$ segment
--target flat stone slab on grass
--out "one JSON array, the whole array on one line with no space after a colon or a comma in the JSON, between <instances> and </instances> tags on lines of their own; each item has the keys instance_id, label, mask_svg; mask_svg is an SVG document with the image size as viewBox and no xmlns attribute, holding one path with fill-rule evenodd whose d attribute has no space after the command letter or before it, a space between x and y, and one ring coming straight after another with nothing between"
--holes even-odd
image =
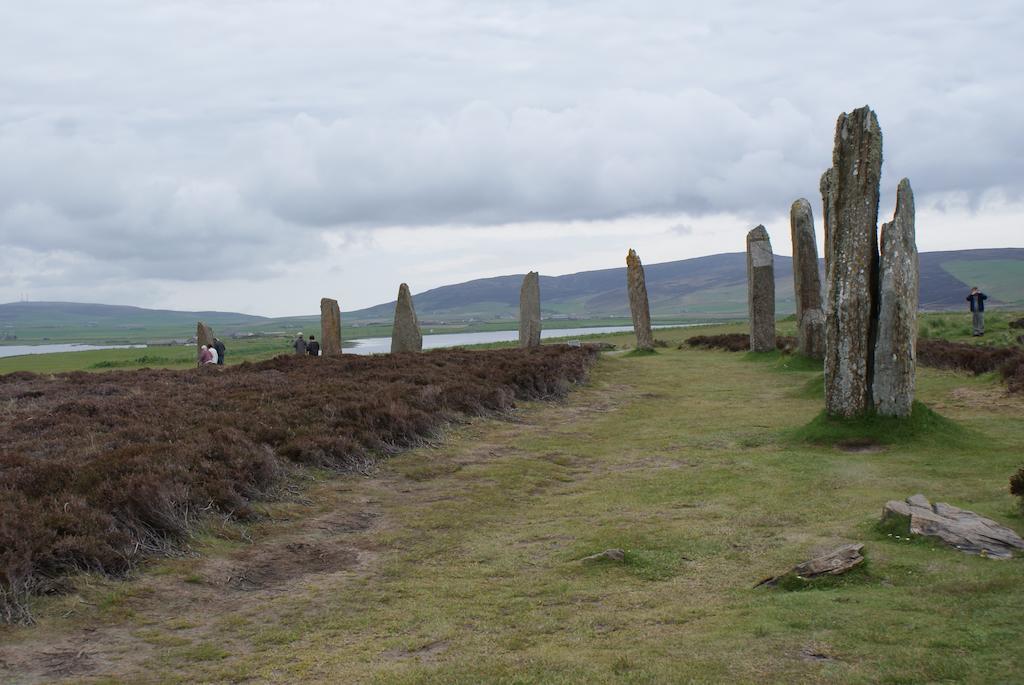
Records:
<instances>
[{"instance_id":1,"label":"flat stone slab on grass","mask_svg":"<svg viewBox=\"0 0 1024 685\"><path fill-rule=\"evenodd\" d=\"M838 548L799 564L795 566L788 572L779 576L770 577L758 583L756 587L764 585L773 586L778 584L781 579L788 577L793 577L800 580L810 580L827 575L836 576L847 572L865 562L862 552L864 545L860 543L852 543Z\"/></svg>"},{"instance_id":2,"label":"flat stone slab on grass","mask_svg":"<svg viewBox=\"0 0 1024 685\"><path fill-rule=\"evenodd\" d=\"M1024 540L1014 531L978 514L943 503L931 504L924 495L918 494L901 501L888 501L883 511L882 522L906 522L911 534L937 538L943 542L964 552L1000 559L1012 558L1014 550L1024 550Z\"/></svg>"}]
</instances>

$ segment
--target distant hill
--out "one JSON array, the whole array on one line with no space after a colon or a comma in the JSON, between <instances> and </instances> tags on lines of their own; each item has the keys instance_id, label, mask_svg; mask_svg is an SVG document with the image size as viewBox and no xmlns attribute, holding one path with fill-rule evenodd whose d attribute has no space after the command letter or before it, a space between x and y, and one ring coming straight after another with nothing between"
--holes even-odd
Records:
<instances>
[{"instance_id":1,"label":"distant hill","mask_svg":"<svg viewBox=\"0 0 1024 685\"><path fill-rule=\"evenodd\" d=\"M746 315L746 253L726 253L685 260L645 265L652 315L660 317L741 317ZM992 304L1024 306L1024 247L920 253L920 302L923 310L962 308L968 287L977 284L990 295ZM523 274L480 279L433 289L413 296L419 318L436 319L474 319L517 318L519 289ZM625 284L625 267L558 276L541 276L542 307L545 316L562 315L591 318L629 315ZM777 312L784 315L795 311L791 258L777 255L775 259ZM346 314L350 320L387 320L393 315L394 301Z\"/></svg>"},{"instance_id":2,"label":"distant hill","mask_svg":"<svg viewBox=\"0 0 1024 685\"><path fill-rule=\"evenodd\" d=\"M132 342L187 338L195 333L196 320L206 321L220 334L301 330L318 326L319 314L274 318L228 312L155 310L128 306L58 302L18 302L0 305L0 338L11 331L21 340L73 340L81 342ZM663 318L737 318L746 316L745 253L730 253L644 266L653 316ZM990 297L989 304L1024 308L1024 247L921 253L921 309L934 310L963 308L968 287L978 284ZM517 319L521 274L481 279L432 289L413 296L419 317L424 323L508 320ZM541 276L542 309L545 317L586 318L629 317L624 267L557 276ZM784 316L794 311L791 257L775 256L777 312ZM394 312L394 302L342 314L345 324L379 322L389 325Z\"/></svg>"}]
</instances>

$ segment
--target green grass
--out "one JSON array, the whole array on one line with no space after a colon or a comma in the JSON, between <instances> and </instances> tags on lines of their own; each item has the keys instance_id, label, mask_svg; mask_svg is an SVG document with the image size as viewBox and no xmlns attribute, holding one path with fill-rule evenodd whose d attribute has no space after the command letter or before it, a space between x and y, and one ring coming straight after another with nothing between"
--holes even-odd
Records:
<instances>
[{"instance_id":1,"label":"green grass","mask_svg":"<svg viewBox=\"0 0 1024 685\"><path fill-rule=\"evenodd\" d=\"M674 346L648 356L604 355L588 383L562 403L521 405L510 419L480 420L451 430L444 445L413 450L389 459L376 477L318 478L303 495L310 504L275 503L271 520L253 529L254 544L203 537L193 544L207 559L168 560L172 573L151 573L134 582L152 593L132 594L130 615L61 618L74 602L40 599L40 628L0 634L0 639L52 643L73 626L151 629L150 641L181 635L180 619L189 618L188 643L143 655L138 666L124 663L121 680L172 682L565 683L759 682L818 683L1017 682L1024 670L1019 644L1024 598L1020 561L999 562L890 536L877 526L884 502L917 493L969 509L1024 532L1024 518L1007 490L1007 479L1022 463L1024 400L1006 396L993 380L925 368L917 372L918 404L909 422L837 422L821 417L820 367L772 353L757 358ZM216 579L235 558L297 537L348 543L365 555L359 569L302 578L278 592L248 596L189 581L195 575ZM852 575L779 591L753 586L830 547L863 541L868 564ZM375 527L361 532L325 531L310 517L363 510L377 515ZM886 444L884 452L842 452L833 443L864 436ZM656 334L674 344L696 333L743 330L737 325L715 329L674 329ZM612 547L626 550L625 562L581 563L581 558ZM606 338L630 346L630 334Z\"/></svg>"},{"instance_id":2,"label":"green grass","mask_svg":"<svg viewBox=\"0 0 1024 685\"><path fill-rule=\"evenodd\" d=\"M987 260L975 261L963 260L941 264L942 268L964 283L978 287L989 296L1012 306L1024 306L1024 261L1016 260Z\"/></svg>"}]
</instances>

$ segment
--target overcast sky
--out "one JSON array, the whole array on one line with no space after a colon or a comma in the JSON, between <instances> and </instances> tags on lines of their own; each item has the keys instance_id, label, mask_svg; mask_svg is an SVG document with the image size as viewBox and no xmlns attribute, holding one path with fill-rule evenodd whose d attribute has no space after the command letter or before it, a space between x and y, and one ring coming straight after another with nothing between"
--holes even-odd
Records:
<instances>
[{"instance_id":1,"label":"overcast sky","mask_svg":"<svg viewBox=\"0 0 1024 685\"><path fill-rule=\"evenodd\" d=\"M321 296L335 296L347 310L391 300L403 280L416 292L472 278L538 270L549 275L622 265L628 247L636 248L646 264L742 249L747 229L765 223L777 253L790 254L788 208L798 196L810 199L820 228L819 176L829 166L837 114L869 103L878 115L884 137L882 221L891 215L898 178L909 176L916 195L920 250L1024 246L1024 11L1020 2L685 2L382 0L370 3L299 0L33 0L0 6L0 300L67 300L278 315L315 313Z\"/></svg>"}]
</instances>

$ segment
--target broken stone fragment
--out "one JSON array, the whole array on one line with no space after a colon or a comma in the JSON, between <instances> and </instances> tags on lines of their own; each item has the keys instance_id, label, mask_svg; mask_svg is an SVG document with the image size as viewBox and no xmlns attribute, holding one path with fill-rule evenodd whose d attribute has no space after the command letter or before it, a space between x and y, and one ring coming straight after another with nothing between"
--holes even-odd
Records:
<instances>
[{"instance_id":1,"label":"broken stone fragment","mask_svg":"<svg viewBox=\"0 0 1024 685\"><path fill-rule=\"evenodd\" d=\"M796 565L787 573L762 580L756 586L767 585L772 586L776 585L784 578L791 577L802 580L808 580L828 575L840 575L854 568L865 561L862 552L864 545L860 543L851 543Z\"/></svg>"},{"instance_id":2,"label":"broken stone fragment","mask_svg":"<svg viewBox=\"0 0 1024 685\"><path fill-rule=\"evenodd\" d=\"M618 562L623 562L625 557L624 549L612 548L596 554L585 557L580 561L585 562L594 562L608 560Z\"/></svg>"},{"instance_id":3,"label":"broken stone fragment","mask_svg":"<svg viewBox=\"0 0 1024 685\"><path fill-rule=\"evenodd\" d=\"M1014 531L978 514L943 503L930 504L925 496L918 494L901 501L888 501L883 509L882 523L901 525L909 534L935 538L946 544L964 552L999 559L1011 559L1015 550L1024 550L1024 540Z\"/></svg>"}]
</instances>

